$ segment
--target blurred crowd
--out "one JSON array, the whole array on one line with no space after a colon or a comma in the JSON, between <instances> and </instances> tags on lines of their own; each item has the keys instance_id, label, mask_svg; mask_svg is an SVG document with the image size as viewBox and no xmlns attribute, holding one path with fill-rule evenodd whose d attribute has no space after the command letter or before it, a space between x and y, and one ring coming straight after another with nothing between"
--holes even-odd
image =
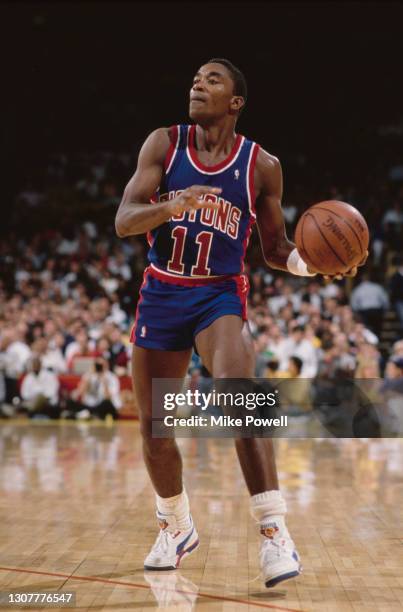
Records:
<instances>
[{"instance_id":1,"label":"blurred crowd","mask_svg":"<svg viewBox=\"0 0 403 612\"><path fill-rule=\"evenodd\" d=\"M147 244L143 236L119 241L114 232L114 215L126 182L135 164L131 155L100 152L94 154L56 155L50 160L45 175L38 181L29 179L19 194L7 233L0 240L0 401L4 416L20 411L32 415L74 418L116 418L120 410L119 377L130 374L131 345L129 339L144 268L146 264ZM296 222L305 207L322 199L342 199L356 205L368 220L372 238L368 263L356 279L326 283L320 278L303 279L272 271L262 265L259 242L255 234L249 249L247 269L251 286L248 311L257 356L256 377L309 378L403 379L403 260L400 247L403 234L403 178L395 172L386 182L366 196L346 186L344 190L335 188L332 182L319 193L308 192L302 202L297 190L283 203L288 235L292 237ZM380 340L385 312L394 311L402 326L387 351L381 348ZM71 374L82 376L79 387L67 397L60 396L60 376ZM203 367L195 355L190 370L191 377L203 376Z\"/></svg>"}]
</instances>

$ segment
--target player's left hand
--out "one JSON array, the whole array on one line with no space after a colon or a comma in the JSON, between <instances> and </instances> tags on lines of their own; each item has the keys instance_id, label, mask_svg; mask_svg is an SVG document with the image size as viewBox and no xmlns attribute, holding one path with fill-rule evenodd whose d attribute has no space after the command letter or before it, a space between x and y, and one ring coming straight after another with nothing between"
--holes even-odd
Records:
<instances>
[{"instance_id":1,"label":"player's left hand","mask_svg":"<svg viewBox=\"0 0 403 612\"><path fill-rule=\"evenodd\" d=\"M358 268L362 266L366 263L369 253L369 251L367 250L362 260L355 266L349 270L344 273L337 274L333 275L323 275L323 277L326 281L341 280L345 277L349 278L356 277L358 270ZM311 270L308 266L308 271L313 273L316 270Z\"/></svg>"}]
</instances>

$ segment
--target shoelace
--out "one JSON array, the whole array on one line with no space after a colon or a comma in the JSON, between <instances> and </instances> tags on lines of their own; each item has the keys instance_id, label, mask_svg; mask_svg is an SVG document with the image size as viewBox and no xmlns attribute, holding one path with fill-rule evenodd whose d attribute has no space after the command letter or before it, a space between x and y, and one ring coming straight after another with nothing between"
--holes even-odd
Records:
<instances>
[{"instance_id":1,"label":"shoelace","mask_svg":"<svg viewBox=\"0 0 403 612\"><path fill-rule=\"evenodd\" d=\"M168 531L164 530L160 530L160 532L155 543L153 547L154 552L158 552L160 551L164 554L168 551L169 545L168 540L170 535Z\"/></svg>"},{"instance_id":2,"label":"shoelace","mask_svg":"<svg viewBox=\"0 0 403 612\"><path fill-rule=\"evenodd\" d=\"M274 554L274 550L276 551L277 555L277 557L281 557L281 553L284 549L284 547L278 542L274 540L270 540L263 548L261 552L261 554L263 558L263 562L266 562L269 556Z\"/></svg>"},{"instance_id":3,"label":"shoelace","mask_svg":"<svg viewBox=\"0 0 403 612\"><path fill-rule=\"evenodd\" d=\"M248 581L240 583L241 584L250 584L256 582L257 580L261 581L263 577L263 573L261 570L258 575L254 578ZM264 551L260 553L263 557L263 561L266 562L266 557L271 551L272 550L268 550L268 545L264 547ZM280 555L281 545L276 542L271 542L271 546L272 545L274 544L277 549L277 553L279 557Z\"/></svg>"},{"instance_id":4,"label":"shoelace","mask_svg":"<svg viewBox=\"0 0 403 612\"><path fill-rule=\"evenodd\" d=\"M238 583L241 584L251 584L257 581L257 580L261 581L263 577L263 573L261 570L258 575L254 578L250 580L244 582ZM266 557L271 550L267 550L268 546L264 546L264 551L261 551L260 555L263 556L263 561L266 562ZM273 543L277 549L277 553L279 557L280 555L281 545L277 543L271 542L271 546Z\"/></svg>"}]
</instances>

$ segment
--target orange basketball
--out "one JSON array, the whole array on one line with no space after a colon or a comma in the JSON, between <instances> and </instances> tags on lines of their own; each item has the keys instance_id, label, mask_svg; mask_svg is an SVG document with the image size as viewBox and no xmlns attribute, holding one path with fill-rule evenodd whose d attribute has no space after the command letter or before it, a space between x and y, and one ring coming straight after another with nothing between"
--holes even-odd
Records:
<instances>
[{"instance_id":1,"label":"orange basketball","mask_svg":"<svg viewBox=\"0 0 403 612\"><path fill-rule=\"evenodd\" d=\"M323 274L333 275L346 272L357 264L364 258L369 242L369 232L367 224L360 212L350 204L334 200L321 202L309 208L301 217L298 222L295 233L295 241L299 254L309 267Z\"/></svg>"}]
</instances>

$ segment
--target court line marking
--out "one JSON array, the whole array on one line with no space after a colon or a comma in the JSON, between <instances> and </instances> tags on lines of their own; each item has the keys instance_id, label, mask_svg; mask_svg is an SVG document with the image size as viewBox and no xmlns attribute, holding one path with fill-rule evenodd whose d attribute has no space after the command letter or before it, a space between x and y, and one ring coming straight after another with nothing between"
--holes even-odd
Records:
<instances>
[{"instance_id":1,"label":"court line marking","mask_svg":"<svg viewBox=\"0 0 403 612\"><path fill-rule=\"evenodd\" d=\"M29 574L56 577L109 584L121 586L151 590L151 586L137 583L100 578L89 576L72 575L53 572L45 572L37 570L32 570L20 568L4 567L0 567L0 571L10 571ZM249 600L234 598L206 593L198 591L197 596L209 599L242 604L266 609L275 610L282 612L303 612L303 610L298 610L261 602L257 602ZM171 589L163 587L156 587L162 590L166 591L182 593L186 595L195 595L193 591L187 591L183 589Z\"/></svg>"}]
</instances>

